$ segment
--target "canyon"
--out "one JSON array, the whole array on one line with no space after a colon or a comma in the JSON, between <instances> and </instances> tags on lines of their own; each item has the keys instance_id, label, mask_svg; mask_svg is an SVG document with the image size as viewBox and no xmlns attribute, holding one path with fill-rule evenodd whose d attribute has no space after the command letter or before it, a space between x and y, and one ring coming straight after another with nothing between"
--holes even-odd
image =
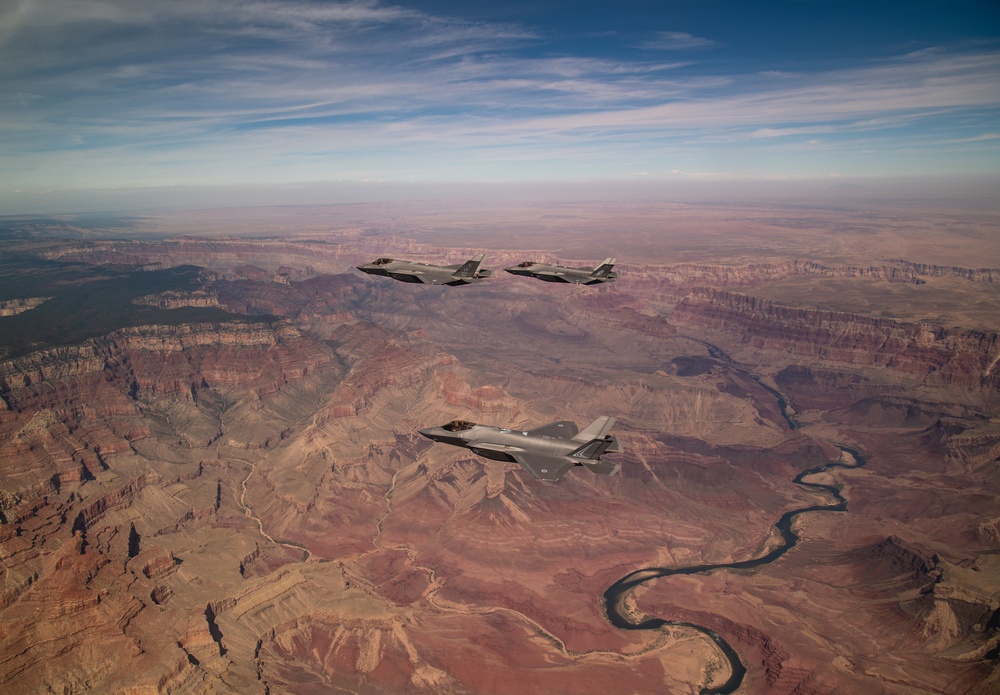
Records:
<instances>
[{"instance_id":1,"label":"canyon","mask_svg":"<svg viewBox=\"0 0 1000 695\"><path fill-rule=\"evenodd\" d=\"M697 625L718 634L746 668L736 693L1000 693L1000 316L991 311L1000 279L1000 219L987 213L890 209L596 204L509 206L416 205L328 210L195 211L146 220L128 238L98 230L13 233L3 240L0 333L0 688L9 692L717 693L731 677L731 660ZM584 424L600 415L616 416L622 472L607 479L577 469L555 484L533 480L519 468L423 440L416 430L458 419L526 429L564 418ZM580 266L616 254L620 280L602 287L557 286L503 274L470 288L424 287L364 276L352 267L383 255L454 264L481 249L494 269L529 259ZM642 569L732 565L739 567L645 579L621 598L620 611L634 621L669 621L655 630L621 630L610 624L603 592ZM831 489L847 502L842 511L805 511L791 522L799 541L777 560L750 567L782 543L775 523L789 512L835 505ZM100 324L70 320L56 331L46 311L73 297L78 316L102 315Z\"/></svg>"}]
</instances>

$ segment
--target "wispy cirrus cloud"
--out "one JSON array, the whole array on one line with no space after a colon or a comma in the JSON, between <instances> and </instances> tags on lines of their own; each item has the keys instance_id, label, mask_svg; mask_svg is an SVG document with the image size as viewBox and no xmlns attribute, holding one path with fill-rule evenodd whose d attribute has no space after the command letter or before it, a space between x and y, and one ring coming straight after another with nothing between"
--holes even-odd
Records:
<instances>
[{"instance_id":1,"label":"wispy cirrus cloud","mask_svg":"<svg viewBox=\"0 0 1000 695\"><path fill-rule=\"evenodd\" d=\"M983 44L922 51L853 67L806 71L710 69L679 53L664 61L664 53L718 47L722 44L686 33L662 32L639 45L654 52L637 52L630 36L620 40L631 48L616 55L547 49L544 28L433 15L400 4L298 0L224 0L216 2L129 0L23 0L0 13L0 186L87 183L270 180L428 176L470 178L595 175L621 171L669 172L674 163L696 172L704 161L722 161L737 151L769 154L769 162L806 149L813 158L788 165L813 168L820 155L843 162L845 154L977 143L995 148L1000 102L1000 53Z\"/></svg>"},{"instance_id":2,"label":"wispy cirrus cloud","mask_svg":"<svg viewBox=\"0 0 1000 695\"><path fill-rule=\"evenodd\" d=\"M599 129L614 127L706 129L714 127L776 125L819 123L866 117L871 125L887 115L973 108L995 109L1000 107L1000 93L995 88L1000 82L1000 52L958 56L943 54L917 57L905 56L886 65L803 76L794 83L775 88L752 85L722 93L703 95L697 94L655 105L571 115L533 122L532 126L565 129Z\"/></svg>"},{"instance_id":3,"label":"wispy cirrus cloud","mask_svg":"<svg viewBox=\"0 0 1000 695\"><path fill-rule=\"evenodd\" d=\"M835 126L827 125L820 126L797 127L777 128L763 128L755 130L749 134L749 138L773 138L808 135L827 134L838 131Z\"/></svg>"},{"instance_id":4,"label":"wispy cirrus cloud","mask_svg":"<svg viewBox=\"0 0 1000 695\"><path fill-rule=\"evenodd\" d=\"M966 138L955 141L957 142L982 142L987 141L1000 140L1000 133L989 133L978 136L970 138Z\"/></svg>"},{"instance_id":5,"label":"wispy cirrus cloud","mask_svg":"<svg viewBox=\"0 0 1000 695\"><path fill-rule=\"evenodd\" d=\"M640 43L639 47L647 50L676 51L706 48L716 45L715 41L683 32L664 31L658 33L652 38Z\"/></svg>"}]
</instances>

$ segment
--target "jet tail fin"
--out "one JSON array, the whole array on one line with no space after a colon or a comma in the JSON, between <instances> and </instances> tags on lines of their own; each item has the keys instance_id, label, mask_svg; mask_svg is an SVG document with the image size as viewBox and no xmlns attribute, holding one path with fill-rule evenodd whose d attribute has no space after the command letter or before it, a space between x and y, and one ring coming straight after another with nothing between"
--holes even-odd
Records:
<instances>
[{"instance_id":1,"label":"jet tail fin","mask_svg":"<svg viewBox=\"0 0 1000 695\"><path fill-rule=\"evenodd\" d=\"M604 438L607 433L615 423L615 418L608 416L600 416L583 430L572 437L573 440L584 442L588 442L594 439L599 439Z\"/></svg>"},{"instance_id":2,"label":"jet tail fin","mask_svg":"<svg viewBox=\"0 0 1000 695\"><path fill-rule=\"evenodd\" d=\"M592 462L597 462L604 453L620 453L622 450L617 438L607 434L616 421L614 417L602 415L571 439L585 443L569 455L574 458ZM595 469L595 473L602 471Z\"/></svg>"},{"instance_id":3,"label":"jet tail fin","mask_svg":"<svg viewBox=\"0 0 1000 695\"><path fill-rule=\"evenodd\" d=\"M598 266L592 271L591 275L596 278L606 278L611 272L616 260L615 258L607 258Z\"/></svg>"},{"instance_id":4,"label":"jet tail fin","mask_svg":"<svg viewBox=\"0 0 1000 695\"><path fill-rule=\"evenodd\" d=\"M475 276L481 264L485 258L485 254L480 253L464 263L454 274L457 277L471 277Z\"/></svg>"}]
</instances>

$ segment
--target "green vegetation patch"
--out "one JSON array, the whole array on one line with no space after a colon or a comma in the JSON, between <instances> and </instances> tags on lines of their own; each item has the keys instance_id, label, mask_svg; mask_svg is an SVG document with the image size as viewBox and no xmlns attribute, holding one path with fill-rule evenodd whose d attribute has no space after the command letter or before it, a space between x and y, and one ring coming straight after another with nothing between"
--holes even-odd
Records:
<instances>
[{"instance_id":1,"label":"green vegetation patch","mask_svg":"<svg viewBox=\"0 0 1000 695\"><path fill-rule=\"evenodd\" d=\"M167 291L188 292L201 287L200 269L194 265L148 271L104 266L98 267L21 258L8 258L0 266L0 299L51 297L38 307L13 316L0 317L0 357L10 358L51 347L78 344L87 339L102 336L121 328L142 325L178 325L207 322L272 322L278 319L273 316L248 317L213 307L188 307L169 309L133 304L135 298Z\"/></svg>"}]
</instances>

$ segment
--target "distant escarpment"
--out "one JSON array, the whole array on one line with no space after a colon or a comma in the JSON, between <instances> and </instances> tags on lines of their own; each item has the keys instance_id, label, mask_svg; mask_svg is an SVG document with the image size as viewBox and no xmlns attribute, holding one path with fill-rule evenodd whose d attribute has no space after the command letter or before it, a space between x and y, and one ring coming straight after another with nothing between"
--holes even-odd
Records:
<instances>
[{"instance_id":1,"label":"distant escarpment","mask_svg":"<svg viewBox=\"0 0 1000 695\"><path fill-rule=\"evenodd\" d=\"M249 263L259 263L274 264L279 257L292 256L314 256L319 249L314 244L296 244L285 241L271 240L255 240L228 238L178 238L157 242L126 240L88 241L64 246L46 253L45 257L55 260L72 260L101 265L111 264L153 266L179 265L189 263L217 268L221 265L229 267L244 266ZM334 249L323 247L327 254Z\"/></svg>"},{"instance_id":2,"label":"distant escarpment","mask_svg":"<svg viewBox=\"0 0 1000 695\"><path fill-rule=\"evenodd\" d=\"M748 286L803 275L837 278L864 278L923 285L925 277L957 277L973 282L1000 283L1000 268L969 268L918 263L900 259L892 259L877 265L826 265L816 262L796 259L781 263L753 263L741 265L704 264L688 263L676 264L653 271L672 284L687 286L694 284L705 286L728 287Z\"/></svg>"},{"instance_id":3,"label":"distant escarpment","mask_svg":"<svg viewBox=\"0 0 1000 695\"><path fill-rule=\"evenodd\" d=\"M226 323L173 326L144 326L121 329L101 338L92 339L79 346L48 349L0 363L0 395L10 409L21 410L43 407L57 407L62 402L57 394L62 386L71 382L78 387L82 381L126 382L128 395L133 399L141 394L179 393L195 399L199 388L253 385L265 390L278 383L303 376L331 360L329 353L288 323L279 325Z\"/></svg>"},{"instance_id":4,"label":"distant escarpment","mask_svg":"<svg viewBox=\"0 0 1000 695\"><path fill-rule=\"evenodd\" d=\"M924 386L955 386L997 392L1000 387L1000 376L995 368L1000 352L1000 334L982 330L948 329L933 324L871 318L849 313L800 309L781 306L767 300L721 290L708 289L693 292L680 302L670 316L670 321L717 344L738 359L766 364L777 373L791 364L848 368L867 372L873 379L879 370Z\"/></svg>"},{"instance_id":5,"label":"distant escarpment","mask_svg":"<svg viewBox=\"0 0 1000 695\"><path fill-rule=\"evenodd\" d=\"M272 280L279 282L298 280L325 272L342 272L362 259L386 254L386 249L414 260L451 263L466 259L471 251L459 248L437 248L420 244L411 239L372 233L368 230L357 228L318 233L315 238L178 237L161 241L117 240L92 240L69 243L43 253L44 257L54 260L69 260L101 265L112 264L152 267L162 267L192 264L223 272L231 279ZM864 278L921 285L930 277L957 277L973 282L1000 283L1000 268L973 268L922 263L893 257L868 265L837 265L799 259L771 263L763 262L742 264L680 263L662 266L618 264L623 271L620 283L632 289L637 281L647 290L659 285L691 288L696 286L745 287L803 275L836 278ZM492 249L488 255L487 266L501 267L522 261L526 255L541 262L575 265L588 262L557 257L545 251L515 251Z\"/></svg>"},{"instance_id":6,"label":"distant escarpment","mask_svg":"<svg viewBox=\"0 0 1000 695\"><path fill-rule=\"evenodd\" d=\"M997 284L1000 280L1000 269L935 265L894 259L871 265L846 265L824 264L808 260L795 259L783 262L734 264L724 263L680 263L667 265L631 264L619 264L621 276L612 288L605 288L603 295L625 294L634 299L642 300L647 305L661 303L671 307L690 293L704 288L727 289L746 289L764 286L798 277L839 279L853 279L870 282L874 281L915 285L928 284L928 278L957 278L972 283Z\"/></svg>"},{"instance_id":7,"label":"distant escarpment","mask_svg":"<svg viewBox=\"0 0 1000 695\"><path fill-rule=\"evenodd\" d=\"M270 279L280 282L299 279L323 272L341 272L365 257L383 254L386 246L421 253L414 242L402 239L366 236L364 230L340 230L335 235L325 234L323 240L299 239L295 240L268 238L254 239L227 237L180 237L161 241L115 240L87 241L64 245L42 255L51 260L74 261L100 265L124 265L157 268L193 264L229 274L231 278Z\"/></svg>"}]
</instances>

